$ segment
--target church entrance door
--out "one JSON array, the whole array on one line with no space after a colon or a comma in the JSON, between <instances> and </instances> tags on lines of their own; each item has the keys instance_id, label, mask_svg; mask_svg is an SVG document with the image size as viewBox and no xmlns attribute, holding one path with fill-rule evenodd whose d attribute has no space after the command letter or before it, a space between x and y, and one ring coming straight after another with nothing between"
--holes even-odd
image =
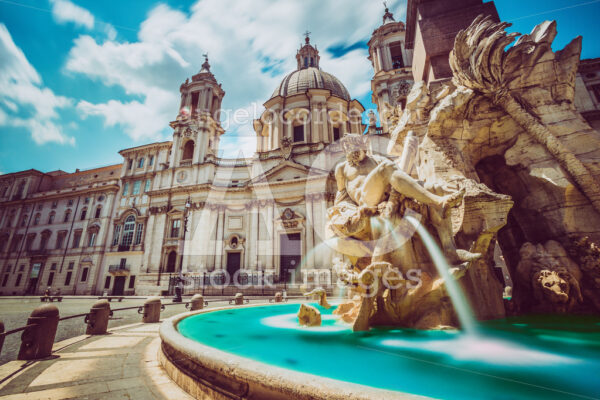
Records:
<instances>
[{"instance_id":1,"label":"church entrance door","mask_svg":"<svg viewBox=\"0 0 600 400\"><path fill-rule=\"evenodd\" d=\"M299 269L301 262L301 254L302 242L300 233L292 233L288 234L280 234L280 281L291 283L293 283L299 279Z\"/></svg>"}]
</instances>

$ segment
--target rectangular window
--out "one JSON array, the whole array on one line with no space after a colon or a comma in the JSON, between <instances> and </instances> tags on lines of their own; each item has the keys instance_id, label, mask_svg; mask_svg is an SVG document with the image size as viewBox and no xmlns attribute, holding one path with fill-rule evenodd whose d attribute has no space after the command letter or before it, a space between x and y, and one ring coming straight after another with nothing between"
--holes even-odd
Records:
<instances>
[{"instance_id":1,"label":"rectangular window","mask_svg":"<svg viewBox=\"0 0 600 400\"><path fill-rule=\"evenodd\" d=\"M73 270L74 268L74 262L69 262L68 266L68 270Z\"/></svg>"},{"instance_id":2,"label":"rectangular window","mask_svg":"<svg viewBox=\"0 0 600 400\"><path fill-rule=\"evenodd\" d=\"M72 274L72 272L70 271L68 272L67 273L64 285L66 286L70 285Z\"/></svg>"},{"instance_id":3,"label":"rectangular window","mask_svg":"<svg viewBox=\"0 0 600 400\"><path fill-rule=\"evenodd\" d=\"M149 179L148 178L145 182L144 192L148 192L150 190L151 186L151 180Z\"/></svg>"},{"instance_id":4,"label":"rectangular window","mask_svg":"<svg viewBox=\"0 0 600 400\"><path fill-rule=\"evenodd\" d=\"M84 208L81 212L80 216L80 220L85 220L87 212L87 208Z\"/></svg>"},{"instance_id":5,"label":"rectangular window","mask_svg":"<svg viewBox=\"0 0 600 400\"><path fill-rule=\"evenodd\" d=\"M10 251L12 252L16 252L18 249L21 243L23 236L24 235L15 235L11 243Z\"/></svg>"},{"instance_id":6,"label":"rectangular window","mask_svg":"<svg viewBox=\"0 0 600 400\"><path fill-rule=\"evenodd\" d=\"M81 282L85 282L87 279L88 273L88 269L90 269L86 267L86 268L83 269L81 278Z\"/></svg>"},{"instance_id":7,"label":"rectangular window","mask_svg":"<svg viewBox=\"0 0 600 400\"><path fill-rule=\"evenodd\" d=\"M10 275L6 274L3 279L2 286L5 287L7 283L9 276Z\"/></svg>"},{"instance_id":8,"label":"rectangular window","mask_svg":"<svg viewBox=\"0 0 600 400\"><path fill-rule=\"evenodd\" d=\"M109 276L107 276L105 280L104 289L109 289L110 287L111 281L111 277Z\"/></svg>"},{"instance_id":9,"label":"rectangular window","mask_svg":"<svg viewBox=\"0 0 600 400\"><path fill-rule=\"evenodd\" d=\"M128 161L128 168L130 171L133 167L133 161L134 160L130 159Z\"/></svg>"},{"instance_id":10,"label":"rectangular window","mask_svg":"<svg viewBox=\"0 0 600 400\"><path fill-rule=\"evenodd\" d=\"M51 286L53 282L54 276L54 272L50 272L49 276L48 277L47 286Z\"/></svg>"},{"instance_id":11,"label":"rectangular window","mask_svg":"<svg viewBox=\"0 0 600 400\"><path fill-rule=\"evenodd\" d=\"M90 197L85 197L84 202L86 204L88 204L90 201Z\"/></svg>"},{"instance_id":12,"label":"rectangular window","mask_svg":"<svg viewBox=\"0 0 600 400\"><path fill-rule=\"evenodd\" d=\"M74 204L74 200L73 199L69 199L68 202L68 206L72 206Z\"/></svg>"},{"instance_id":13,"label":"rectangular window","mask_svg":"<svg viewBox=\"0 0 600 400\"><path fill-rule=\"evenodd\" d=\"M57 207L58 203L58 201L56 200L52 202L52 206L50 206L54 209Z\"/></svg>"},{"instance_id":14,"label":"rectangular window","mask_svg":"<svg viewBox=\"0 0 600 400\"><path fill-rule=\"evenodd\" d=\"M138 168L143 168L144 164L144 160L145 160L144 158L140 158L138 161Z\"/></svg>"},{"instance_id":15,"label":"rectangular window","mask_svg":"<svg viewBox=\"0 0 600 400\"><path fill-rule=\"evenodd\" d=\"M10 273L12 268L12 265L8 264L10 265L6 265L4 269L5 274L6 273Z\"/></svg>"},{"instance_id":16,"label":"rectangular window","mask_svg":"<svg viewBox=\"0 0 600 400\"><path fill-rule=\"evenodd\" d=\"M79 248L80 244L81 236L81 231L78 231L74 233L74 235L72 244L72 248Z\"/></svg>"},{"instance_id":17,"label":"rectangular window","mask_svg":"<svg viewBox=\"0 0 600 400\"><path fill-rule=\"evenodd\" d=\"M135 180L132 191L132 195L138 195L140 192L141 184L141 180L137 180L136 182Z\"/></svg>"},{"instance_id":18,"label":"rectangular window","mask_svg":"<svg viewBox=\"0 0 600 400\"><path fill-rule=\"evenodd\" d=\"M48 224L52 224L53 223L55 218L55 215L56 214L52 213L49 215Z\"/></svg>"},{"instance_id":19,"label":"rectangular window","mask_svg":"<svg viewBox=\"0 0 600 400\"><path fill-rule=\"evenodd\" d=\"M89 247L93 247L95 244L95 242L97 234L94 232L93 232L89 234L88 248Z\"/></svg>"},{"instance_id":20,"label":"rectangular window","mask_svg":"<svg viewBox=\"0 0 600 400\"><path fill-rule=\"evenodd\" d=\"M152 154L149 158L149 162L148 164L149 166L153 166L154 162L154 157Z\"/></svg>"},{"instance_id":21,"label":"rectangular window","mask_svg":"<svg viewBox=\"0 0 600 400\"><path fill-rule=\"evenodd\" d=\"M334 127L333 130L333 139L334 141L338 141L340 138L340 128L338 127Z\"/></svg>"},{"instance_id":22,"label":"rectangular window","mask_svg":"<svg viewBox=\"0 0 600 400\"><path fill-rule=\"evenodd\" d=\"M143 234L143 227L144 227L143 223L138 223L137 226L136 235L134 244L138 246L141 242Z\"/></svg>"},{"instance_id":23,"label":"rectangular window","mask_svg":"<svg viewBox=\"0 0 600 400\"><path fill-rule=\"evenodd\" d=\"M26 238L25 250L27 251L31 250L33 242L34 242L35 238L35 234L33 235L28 235L27 240Z\"/></svg>"},{"instance_id":24,"label":"rectangular window","mask_svg":"<svg viewBox=\"0 0 600 400\"><path fill-rule=\"evenodd\" d=\"M53 271L55 271L57 268L57 264L55 263L54 262L51 266L50 270Z\"/></svg>"},{"instance_id":25,"label":"rectangular window","mask_svg":"<svg viewBox=\"0 0 600 400\"><path fill-rule=\"evenodd\" d=\"M25 268L25 265L23 264L22 263L19 267L19 272L23 272Z\"/></svg>"},{"instance_id":26,"label":"rectangular window","mask_svg":"<svg viewBox=\"0 0 600 400\"><path fill-rule=\"evenodd\" d=\"M63 245L64 240L66 235L66 232L59 232L57 236L56 243L56 249L61 249Z\"/></svg>"},{"instance_id":27,"label":"rectangular window","mask_svg":"<svg viewBox=\"0 0 600 400\"><path fill-rule=\"evenodd\" d=\"M303 142L304 140L304 126L302 125L298 125L300 126L294 126L293 129L293 142Z\"/></svg>"},{"instance_id":28,"label":"rectangular window","mask_svg":"<svg viewBox=\"0 0 600 400\"><path fill-rule=\"evenodd\" d=\"M119 240L121 225L116 225L114 229L112 246L113 245L114 246L118 244Z\"/></svg>"},{"instance_id":29,"label":"rectangular window","mask_svg":"<svg viewBox=\"0 0 600 400\"><path fill-rule=\"evenodd\" d=\"M129 284L128 288L131 289L133 289L135 285L135 276L130 276Z\"/></svg>"},{"instance_id":30,"label":"rectangular window","mask_svg":"<svg viewBox=\"0 0 600 400\"><path fill-rule=\"evenodd\" d=\"M101 214L102 207L98 206L96 209L95 213L95 217L96 219L100 218Z\"/></svg>"},{"instance_id":31,"label":"rectangular window","mask_svg":"<svg viewBox=\"0 0 600 400\"><path fill-rule=\"evenodd\" d=\"M123 196L127 196L129 191L129 184L127 181L125 184L124 182L123 191Z\"/></svg>"},{"instance_id":32,"label":"rectangular window","mask_svg":"<svg viewBox=\"0 0 600 400\"><path fill-rule=\"evenodd\" d=\"M24 216L23 217L21 221L21 227L25 227L25 226L27 222L27 217L26 215Z\"/></svg>"},{"instance_id":33,"label":"rectangular window","mask_svg":"<svg viewBox=\"0 0 600 400\"><path fill-rule=\"evenodd\" d=\"M171 237L174 238L180 237L179 236L180 227L181 223L181 220L177 219L172 221L171 233Z\"/></svg>"},{"instance_id":34,"label":"rectangular window","mask_svg":"<svg viewBox=\"0 0 600 400\"><path fill-rule=\"evenodd\" d=\"M62 222L68 222L70 218L71 211L70 210L66 210L64 217L64 221Z\"/></svg>"},{"instance_id":35,"label":"rectangular window","mask_svg":"<svg viewBox=\"0 0 600 400\"><path fill-rule=\"evenodd\" d=\"M22 278L22 274L18 274L17 277L15 284L16 287L20 286L21 278Z\"/></svg>"}]
</instances>

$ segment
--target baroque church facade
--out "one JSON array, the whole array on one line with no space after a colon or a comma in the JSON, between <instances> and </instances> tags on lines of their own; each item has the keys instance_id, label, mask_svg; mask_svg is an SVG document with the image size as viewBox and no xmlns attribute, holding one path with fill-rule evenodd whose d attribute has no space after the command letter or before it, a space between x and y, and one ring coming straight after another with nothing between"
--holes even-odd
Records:
<instances>
[{"instance_id":1,"label":"baroque church facade","mask_svg":"<svg viewBox=\"0 0 600 400\"><path fill-rule=\"evenodd\" d=\"M348 134L364 134L373 137L389 137L390 120L397 117L404 106L415 75L413 60L422 61L418 56L418 40L407 45L407 36L414 38L416 33L386 10L382 25L375 30L368 44L374 75L371 82L373 103L377 105L381 124L378 128L371 113L368 126L363 123L364 108L335 76L321 69L319 51L307 38L296 54L297 68L286 76L264 104L266 111L252 124L258 141L254 157L243 159L222 159L217 156L221 136L226 133L218 119L225 92L206 59L200 71L182 84L180 111L170 125L173 130L172 140L121 150L122 164L71 173L28 170L0 176L0 295L43 293L46 288L60 289L62 294L160 294L169 288L169 277L177 274L199 276L225 270L232 276L240 272L269 275L273 281L302 282L307 271L331 269L337 255L326 243L325 223L336 192L332 169L344 156L339 140ZM594 116L600 102L589 83L593 63L587 63L579 100ZM373 150L385 152L385 146Z\"/></svg>"}]
</instances>

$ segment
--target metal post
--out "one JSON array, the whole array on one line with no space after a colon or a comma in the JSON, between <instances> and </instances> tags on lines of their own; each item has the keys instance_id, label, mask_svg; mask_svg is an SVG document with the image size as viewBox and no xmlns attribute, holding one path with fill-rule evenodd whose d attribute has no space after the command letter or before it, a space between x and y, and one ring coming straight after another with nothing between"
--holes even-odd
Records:
<instances>
[{"instance_id":1,"label":"metal post","mask_svg":"<svg viewBox=\"0 0 600 400\"><path fill-rule=\"evenodd\" d=\"M206 276L206 272L203 272L203 277L202 290L202 294L204 297L205 290Z\"/></svg>"}]
</instances>

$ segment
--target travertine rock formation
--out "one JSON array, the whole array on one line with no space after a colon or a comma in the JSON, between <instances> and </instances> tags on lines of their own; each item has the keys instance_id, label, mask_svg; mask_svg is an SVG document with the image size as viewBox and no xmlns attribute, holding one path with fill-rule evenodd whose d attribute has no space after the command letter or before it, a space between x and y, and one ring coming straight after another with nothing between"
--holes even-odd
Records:
<instances>
[{"instance_id":1,"label":"travertine rock formation","mask_svg":"<svg viewBox=\"0 0 600 400\"><path fill-rule=\"evenodd\" d=\"M298 312L298 318L300 326L321 326L321 314L318 309L312 306L304 304L301 304L300 308Z\"/></svg>"},{"instance_id":2,"label":"travertine rock formation","mask_svg":"<svg viewBox=\"0 0 600 400\"><path fill-rule=\"evenodd\" d=\"M574 107L575 76L581 49L581 38L576 38L561 51L552 52L551 45L556 33L556 22L545 22L535 27L530 35L523 35L511 48L505 49L519 35L505 33L506 23L497 24L486 18L477 18L470 27L457 35L451 61L454 78L439 88L416 83L408 97L406 106L393 131L390 152L400 154L405 136L411 131L420 140L418 174L421 181L453 184L466 189L463 207L453 217L454 238L458 246L485 255L470 266L462 283L479 318L500 317L504 306L498 301L502 292L502 285L495 275L488 245L497 239L513 277L521 259L520 250L524 243L545 243L552 239L570 248L574 238L588 235L591 241L600 242L599 188L600 184L600 135L588 125ZM583 302L577 308L592 309L599 303L593 295L586 296L583 288Z\"/></svg>"}]
</instances>

